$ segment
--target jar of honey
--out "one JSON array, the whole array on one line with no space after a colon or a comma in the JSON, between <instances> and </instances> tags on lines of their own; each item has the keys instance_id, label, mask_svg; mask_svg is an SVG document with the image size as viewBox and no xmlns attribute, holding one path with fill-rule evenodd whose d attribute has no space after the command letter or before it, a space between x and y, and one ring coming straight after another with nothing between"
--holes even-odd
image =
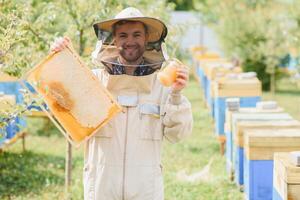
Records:
<instances>
[{"instance_id":1,"label":"jar of honey","mask_svg":"<svg viewBox=\"0 0 300 200\"><path fill-rule=\"evenodd\" d=\"M167 87L169 87L176 81L177 75L177 70L180 65L183 65L177 60L170 60L167 65L157 74L158 78L161 84Z\"/></svg>"}]
</instances>

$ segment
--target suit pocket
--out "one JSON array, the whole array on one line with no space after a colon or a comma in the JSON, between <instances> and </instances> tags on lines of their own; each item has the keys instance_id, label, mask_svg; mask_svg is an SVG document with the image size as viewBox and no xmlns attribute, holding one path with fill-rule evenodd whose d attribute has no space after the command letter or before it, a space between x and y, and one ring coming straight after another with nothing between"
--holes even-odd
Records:
<instances>
[{"instance_id":1,"label":"suit pocket","mask_svg":"<svg viewBox=\"0 0 300 200\"><path fill-rule=\"evenodd\" d=\"M142 104L139 106L139 110L141 127L141 131L140 133L141 139L150 140L162 140L162 126L160 112L160 106L156 104L146 103L147 104Z\"/></svg>"}]
</instances>

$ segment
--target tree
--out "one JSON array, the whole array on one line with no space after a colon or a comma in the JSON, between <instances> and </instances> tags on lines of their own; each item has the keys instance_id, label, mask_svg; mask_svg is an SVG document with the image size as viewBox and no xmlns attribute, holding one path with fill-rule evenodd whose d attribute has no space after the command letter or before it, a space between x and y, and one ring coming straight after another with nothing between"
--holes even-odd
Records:
<instances>
[{"instance_id":1,"label":"tree","mask_svg":"<svg viewBox=\"0 0 300 200\"><path fill-rule=\"evenodd\" d=\"M0 0L0 70L13 76L20 77L44 57L48 54L50 45L56 36L68 35L72 40L75 48L83 58L87 64L91 66L90 55L97 39L92 28L92 24L97 21L111 18L125 7L132 6L138 7L144 14L162 19L167 23L169 18L170 11L174 8L172 4L168 4L166 1L144 0L83 0L48 0L44 1L38 0ZM0 113L0 119L12 119L26 111L28 103L23 104L15 110L10 110L5 113ZM169 49L173 49L172 53L175 54L174 48L175 38L169 36L168 40L169 44ZM67 162L67 167L71 168L71 147L68 143L68 154L70 159ZM70 182L70 176L67 176L67 186ZM33 99L29 99L29 104ZM174 30L171 26L171 32ZM2 127L6 124L0 124Z\"/></svg>"},{"instance_id":2,"label":"tree","mask_svg":"<svg viewBox=\"0 0 300 200\"><path fill-rule=\"evenodd\" d=\"M288 20L286 10L287 8L286 4L280 2L268 0L263 1L237 0L227 0L222 2L215 0L208 0L197 5L197 7L203 14L203 18L216 32L222 47L228 57L238 57L241 61L243 67L245 71L255 71L258 73L258 77L262 82L264 90L269 90L271 85L272 92L275 92L275 74L278 74L278 67L282 59L288 54L287 47L287 39L286 34L288 27L285 25Z\"/></svg>"}]
</instances>

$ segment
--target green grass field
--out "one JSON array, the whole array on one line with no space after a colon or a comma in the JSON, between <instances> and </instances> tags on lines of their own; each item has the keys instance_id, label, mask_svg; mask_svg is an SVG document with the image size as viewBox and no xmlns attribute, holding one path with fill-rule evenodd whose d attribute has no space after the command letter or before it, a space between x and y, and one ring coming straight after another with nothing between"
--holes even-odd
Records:
<instances>
[{"instance_id":1,"label":"green grass field","mask_svg":"<svg viewBox=\"0 0 300 200\"><path fill-rule=\"evenodd\" d=\"M202 92L196 81L192 78L187 89L184 92L191 102L193 107L194 127L192 135L187 139L177 144L171 144L165 141L163 155L163 162L165 189L165 200L236 200L243 199L243 195L238 189L235 184L229 181L225 171L225 158L220 155L219 145L213 133L213 122L202 98ZM32 200L49 199L64 199L64 159L66 143L64 139L58 131L41 119L30 120L30 134L27 138L26 143L27 151L23 154L20 140L0 155L0 199L11 199L15 200L28 199ZM264 99L268 99L275 98L279 103L283 107L296 118L300 119L300 102L300 95L298 91L288 88L280 88L279 92L274 98L268 93L263 94ZM74 149L73 166L73 180L71 193L72 199L77 200L83 199L82 175L83 159L83 153L82 149ZM194 175L201 174L200 178L196 181L188 180L185 175ZM46 134L43 131L43 127L48 130ZM298 106L297 110L294 106Z\"/></svg>"}]
</instances>

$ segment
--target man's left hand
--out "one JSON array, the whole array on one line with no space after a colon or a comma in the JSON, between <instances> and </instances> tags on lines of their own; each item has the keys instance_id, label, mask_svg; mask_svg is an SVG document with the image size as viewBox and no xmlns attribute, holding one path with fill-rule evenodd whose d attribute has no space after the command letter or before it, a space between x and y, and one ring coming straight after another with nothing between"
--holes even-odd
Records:
<instances>
[{"instance_id":1,"label":"man's left hand","mask_svg":"<svg viewBox=\"0 0 300 200\"><path fill-rule=\"evenodd\" d=\"M177 70L177 76L176 80L173 84L172 87L172 91L175 92L179 92L186 87L189 79L189 71L188 67L181 65L183 66L178 67Z\"/></svg>"}]
</instances>

